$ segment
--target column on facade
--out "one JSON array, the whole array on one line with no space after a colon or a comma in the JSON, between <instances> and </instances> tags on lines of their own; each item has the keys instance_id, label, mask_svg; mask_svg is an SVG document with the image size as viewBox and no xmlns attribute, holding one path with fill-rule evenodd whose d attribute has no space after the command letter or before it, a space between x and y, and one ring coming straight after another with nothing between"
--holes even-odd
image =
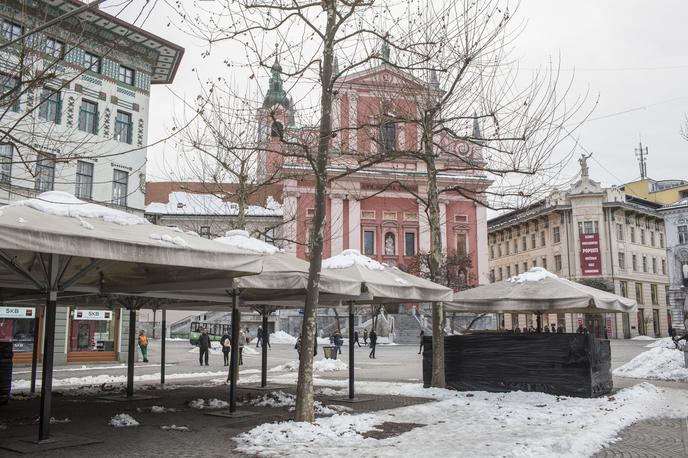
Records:
<instances>
[{"instance_id":1,"label":"column on facade","mask_svg":"<svg viewBox=\"0 0 688 458\"><path fill-rule=\"evenodd\" d=\"M357 108L358 97L356 93L348 93L349 107L348 119L349 137L349 151L356 151L358 147L357 142Z\"/></svg>"},{"instance_id":2,"label":"column on facade","mask_svg":"<svg viewBox=\"0 0 688 458\"><path fill-rule=\"evenodd\" d=\"M341 108L342 102L341 98L334 98L332 105L332 128L335 132L341 128ZM339 133L337 133L335 144L336 149L341 150L343 140L342 139L342 135Z\"/></svg>"},{"instance_id":3,"label":"column on facade","mask_svg":"<svg viewBox=\"0 0 688 458\"><path fill-rule=\"evenodd\" d=\"M330 217L331 239L331 255L337 255L343 251L343 222L344 218L343 209L343 200L344 196L340 194L330 194L330 200L331 212Z\"/></svg>"},{"instance_id":4,"label":"column on facade","mask_svg":"<svg viewBox=\"0 0 688 458\"><path fill-rule=\"evenodd\" d=\"M431 245L431 238L429 222L425 210L424 206L422 202L418 201L418 210L419 232L418 238L419 242L419 251L424 252L429 252Z\"/></svg>"},{"instance_id":5,"label":"column on facade","mask_svg":"<svg viewBox=\"0 0 688 458\"><path fill-rule=\"evenodd\" d=\"M442 243L443 252L446 253L449 251L447 233L447 204L446 200L440 200L439 205L440 229L440 239Z\"/></svg>"},{"instance_id":6,"label":"column on facade","mask_svg":"<svg viewBox=\"0 0 688 458\"><path fill-rule=\"evenodd\" d=\"M476 234L477 252L475 258L477 262L478 279L479 285L490 284L488 251L488 242L487 237L488 233L487 226L487 215L486 208L481 205L476 205Z\"/></svg>"},{"instance_id":7,"label":"column on facade","mask_svg":"<svg viewBox=\"0 0 688 458\"><path fill-rule=\"evenodd\" d=\"M348 203L348 211L349 215L348 220L348 228L345 229L349 231L349 248L352 249L361 250L361 236L360 213L360 201L353 198L349 198Z\"/></svg>"},{"instance_id":8,"label":"column on facade","mask_svg":"<svg viewBox=\"0 0 688 458\"><path fill-rule=\"evenodd\" d=\"M283 219L284 223L283 234L283 238L286 242L284 249L288 253L296 255L297 217L298 192L294 190L285 190L283 193Z\"/></svg>"}]
</instances>

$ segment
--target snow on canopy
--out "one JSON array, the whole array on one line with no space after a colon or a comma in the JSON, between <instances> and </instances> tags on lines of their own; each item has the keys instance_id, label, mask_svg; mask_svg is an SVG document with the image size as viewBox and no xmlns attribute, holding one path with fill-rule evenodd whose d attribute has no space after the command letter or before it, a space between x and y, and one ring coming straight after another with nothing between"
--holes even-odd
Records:
<instances>
[{"instance_id":1,"label":"snow on canopy","mask_svg":"<svg viewBox=\"0 0 688 458\"><path fill-rule=\"evenodd\" d=\"M211 194L202 194L183 192L170 192L168 199L168 203L154 202L146 206L146 213L157 214L169 214L230 216L236 216L239 212L239 207L237 203L226 201L215 195ZM250 205L246 207L246 216L283 216L283 210L282 205L271 196L267 196L266 206Z\"/></svg>"},{"instance_id":2,"label":"snow on canopy","mask_svg":"<svg viewBox=\"0 0 688 458\"><path fill-rule=\"evenodd\" d=\"M26 206L50 215L72 217L77 219L86 218L100 219L104 221L124 225L129 225L150 224L144 218L119 210L92 203L83 201L68 193L60 191L48 191L41 194L34 198L18 201L8 206ZM88 229L92 229L92 225L86 221L81 221L82 226Z\"/></svg>"},{"instance_id":3,"label":"snow on canopy","mask_svg":"<svg viewBox=\"0 0 688 458\"><path fill-rule=\"evenodd\" d=\"M531 282L535 282L543 280L546 278L559 278L558 276L552 273L541 267L533 267L528 271L512 277L511 277L506 281L517 283Z\"/></svg>"},{"instance_id":4,"label":"snow on canopy","mask_svg":"<svg viewBox=\"0 0 688 458\"><path fill-rule=\"evenodd\" d=\"M356 265L365 267L371 270L385 270L385 266L377 261L361 254L358 250L352 249L347 249L340 254L327 259L323 260L322 267L324 269L345 269Z\"/></svg>"},{"instance_id":5,"label":"snow on canopy","mask_svg":"<svg viewBox=\"0 0 688 458\"><path fill-rule=\"evenodd\" d=\"M279 251L277 247L261 240L251 237L247 231L243 230L230 230L225 233L225 236L214 239L216 241L230 246L264 254L273 254Z\"/></svg>"}]
</instances>

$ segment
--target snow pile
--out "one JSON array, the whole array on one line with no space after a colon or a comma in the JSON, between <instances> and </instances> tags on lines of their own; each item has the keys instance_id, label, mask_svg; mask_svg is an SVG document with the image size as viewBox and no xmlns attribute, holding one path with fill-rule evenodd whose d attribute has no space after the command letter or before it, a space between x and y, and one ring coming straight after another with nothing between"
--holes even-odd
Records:
<instances>
[{"instance_id":1,"label":"snow pile","mask_svg":"<svg viewBox=\"0 0 688 458\"><path fill-rule=\"evenodd\" d=\"M53 379L53 387L74 387L86 385L91 385L122 384L127 381L126 375L110 375L102 374L98 375L81 377L72 377L57 379ZM167 374L165 378L169 380L176 379L197 379L207 377L226 377L227 371L219 371L211 372L180 373ZM134 382L141 382L152 381L158 383L160 379L160 373L154 373L152 374L144 374L134 376ZM12 381L11 391L26 389L30 387L30 379L17 379ZM40 377L37 384L40 387Z\"/></svg>"},{"instance_id":2,"label":"snow pile","mask_svg":"<svg viewBox=\"0 0 688 458\"><path fill-rule=\"evenodd\" d=\"M257 407L262 407L277 408L288 407L290 411L295 411L296 399L295 395L281 391L277 391L275 392L267 393L260 397L247 402L245 404ZM324 406L320 401L314 401L315 413L319 415L333 415L338 413L353 410L350 408L345 406L333 405Z\"/></svg>"},{"instance_id":3,"label":"snow pile","mask_svg":"<svg viewBox=\"0 0 688 458\"><path fill-rule=\"evenodd\" d=\"M655 338L648 336L644 335L640 335L630 339L630 340L645 341L652 341L656 340Z\"/></svg>"},{"instance_id":4,"label":"snow pile","mask_svg":"<svg viewBox=\"0 0 688 458\"><path fill-rule=\"evenodd\" d=\"M109 424L114 427L133 427L138 426L141 424L129 415L125 413L121 413L116 415L110 419Z\"/></svg>"},{"instance_id":5,"label":"snow pile","mask_svg":"<svg viewBox=\"0 0 688 458\"><path fill-rule=\"evenodd\" d=\"M151 407L137 408L137 412L142 412L161 413L165 413L176 412L176 409L172 408L167 408L163 406L149 406Z\"/></svg>"},{"instance_id":6,"label":"snow pile","mask_svg":"<svg viewBox=\"0 0 688 458\"><path fill-rule=\"evenodd\" d=\"M676 346L673 341L671 337L667 337L659 339L652 342L645 346L647 348L655 348L659 347L671 349L676 349ZM679 349L682 349L685 342L683 340L679 342Z\"/></svg>"},{"instance_id":7,"label":"snow pile","mask_svg":"<svg viewBox=\"0 0 688 458\"><path fill-rule=\"evenodd\" d=\"M192 430L188 427L183 425L179 426L172 424L174 425L163 425L160 427L162 430L171 431L178 431L189 432Z\"/></svg>"},{"instance_id":8,"label":"snow pile","mask_svg":"<svg viewBox=\"0 0 688 458\"><path fill-rule=\"evenodd\" d=\"M226 232L225 236L214 239L217 242L237 248L264 254L276 254L279 250L277 247L261 240L251 237L247 231L243 230L232 230Z\"/></svg>"},{"instance_id":9,"label":"snow pile","mask_svg":"<svg viewBox=\"0 0 688 458\"><path fill-rule=\"evenodd\" d=\"M172 244L173 245L186 248L190 246L188 242L182 238L178 236L173 237L167 234L162 234L152 233L148 236L152 239L164 243Z\"/></svg>"},{"instance_id":10,"label":"snow pile","mask_svg":"<svg viewBox=\"0 0 688 458\"><path fill-rule=\"evenodd\" d=\"M182 192L171 192L168 196L168 203L154 202L146 206L146 213L163 214L211 215L222 216L233 216L238 215L239 207L237 203L226 201L215 195L211 194L206 194ZM275 200L272 196L268 196L266 200L266 206L250 205L246 207L246 216L282 216L283 212L283 208L281 204Z\"/></svg>"},{"instance_id":11,"label":"snow pile","mask_svg":"<svg viewBox=\"0 0 688 458\"><path fill-rule=\"evenodd\" d=\"M674 381L688 381L688 369L684 367L684 355L682 351L661 347L655 347L637 356L627 363L613 371L614 375L632 378Z\"/></svg>"},{"instance_id":12,"label":"snow pile","mask_svg":"<svg viewBox=\"0 0 688 458\"><path fill-rule=\"evenodd\" d=\"M344 269L356 266L364 267L370 270L385 270L385 266L377 261L361 254L360 251L353 249L346 249L340 254L329 258L322 261L322 269Z\"/></svg>"},{"instance_id":13,"label":"snow pile","mask_svg":"<svg viewBox=\"0 0 688 458\"><path fill-rule=\"evenodd\" d=\"M297 341L297 338L283 331L277 331L277 332L270 334L269 340L270 344L286 344L295 345Z\"/></svg>"},{"instance_id":14,"label":"snow pile","mask_svg":"<svg viewBox=\"0 0 688 458\"><path fill-rule=\"evenodd\" d=\"M590 399L561 397L538 393L513 392L509 393L463 392L436 389L430 390L439 401L370 413L319 418L313 423L281 422L261 425L234 438L240 452L253 456L333 457L340 456L342 450L355 450L364 455L367 450L380 457L408 456L427 456L430 449L433 456L546 456L569 457L590 456L612 440L624 428L637 421L658 416L684 416L688 411L688 401L681 390L660 390L647 382L620 391L612 397ZM375 430L384 422L418 423L422 426L395 437L384 439L364 438L363 433ZM409 385L408 391L421 390L420 385ZM384 384L379 384L380 393L384 393Z\"/></svg>"},{"instance_id":15,"label":"snow pile","mask_svg":"<svg viewBox=\"0 0 688 458\"><path fill-rule=\"evenodd\" d=\"M552 273L541 267L534 267L527 271L515 276L509 278L507 281L514 283L535 282L543 280L547 278L559 278L558 276Z\"/></svg>"},{"instance_id":16,"label":"snow pile","mask_svg":"<svg viewBox=\"0 0 688 458\"><path fill-rule=\"evenodd\" d=\"M348 369L348 365L342 360L321 359L313 361L313 372L325 372L342 371ZM299 361L291 361L284 364L274 367L269 370L271 372L297 372L299 367Z\"/></svg>"},{"instance_id":17,"label":"snow pile","mask_svg":"<svg viewBox=\"0 0 688 458\"><path fill-rule=\"evenodd\" d=\"M397 283L401 285L409 285L410 283L404 279L399 277L396 277L394 278Z\"/></svg>"},{"instance_id":18,"label":"snow pile","mask_svg":"<svg viewBox=\"0 0 688 458\"><path fill-rule=\"evenodd\" d=\"M26 206L47 214L77 218L81 221L81 218L93 218L122 225L127 225L150 224L145 219L119 210L83 201L68 193L60 191L49 191L41 194L35 198L19 201L9 205L12 206Z\"/></svg>"},{"instance_id":19,"label":"snow pile","mask_svg":"<svg viewBox=\"0 0 688 458\"><path fill-rule=\"evenodd\" d=\"M315 390L314 394L316 395L323 396L335 396L344 394L340 392L331 388L325 387L326 388L322 388Z\"/></svg>"},{"instance_id":20,"label":"snow pile","mask_svg":"<svg viewBox=\"0 0 688 458\"><path fill-rule=\"evenodd\" d=\"M54 417L51 417L50 420L50 424L60 424L71 423L71 419L70 418L58 419ZM37 420L36 423L38 422Z\"/></svg>"},{"instance_id":21,"label":"snow pile","mask_svg":"<svg viewBox=\"0 0 688 458\"><path fill-rule=\"evenodd\" d=\"M189 407L200 410L205 409L215 409L226 408L230 405L225 401L214 398L205 400L200 398L199 399L193 400L188 403Z\"/></svg>"}]
</instances>

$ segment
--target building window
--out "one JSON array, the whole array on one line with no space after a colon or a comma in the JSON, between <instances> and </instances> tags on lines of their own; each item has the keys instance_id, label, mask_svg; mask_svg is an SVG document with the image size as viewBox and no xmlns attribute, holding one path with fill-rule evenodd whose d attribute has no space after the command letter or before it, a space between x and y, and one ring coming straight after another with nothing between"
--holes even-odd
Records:
<instances>
[{"instance_id":1,"label":"building window","mask_svg":"<svg viewBox=\"0 0 688 458\"><path fill-rule=\"evenodd\" d=\"M625 253L621 252L618 252L618 261L619 267L620 269L624 269L626 268L625 263Z\"/></svg>"},{"instance_id":2,"label":"building window","mask_svg":"<svg viewBox=\"0 0 688 458\"><path fill-rule=\"evenodd\" d=\"M534 233L532 234L531 235L531 248L534 249L536 248L536 234Z\"/></svg>"},{"instance_id":3,"label":"building window","mask_svg":"<svg viewBox=\"0 0 688 458\"><path fill-rule=\"evenodd\" d=\"M616 226L616 232L617 240L622 241L624 240L624 229L622 224L617 223Z\"/></svg>"},{"instance_id":4,"label":"building window","mask_svg":"<svg viewBox=\"0 0 688 458\"><path fill-rule=\"evenodd\" d=\"M84 199L92 199L92 191L94 167L93 163L82 161L77 161L76 183L76 187L75 191L76 197Z\"/></svg>"},{"instance_id":5,"label":"building window","mask_svg":"<svg viewBox=\"0 0 688 458\"><path fill-rule=\"evenodd\" d=\"M528 265L527 261L526 261L522 263L523 267L523 271L526 272L528 271Z\"/></svg>"},{"instance_id":6,"label":"building window","mask_svg":"<svg viewBox=\"0 0 688 458\"><path fill-rule=\"evenodd\" d=\"M490 282L494 282L495 280L495 271L496 270L492 269L490 271Z\"/></svg>"},{"instance_id":7,"label":"building window","mask_svg":"<svg viewBox=\"0 0 688 458\"><path fill-rule=\"evenodd\" d=\"M128 174L126 171L114 169L113 172L113 189L112 200L113 204L123 206L127 206L128 188Z\"/></svg>"},{"instance_id":8,"label":"building window","mask_svg":"<svg viewBox=\"0 0 688 458\"><path fill-rule=\"evenodd\" d=\"M46 41L45 52L49 55L55 58L62 58L64 54L64 43L58 40L48 37L47 36Z\"/></svg>"},{"instance_id":9,"label":"building window","mask_svg":"<svg viewBox=\"0 0 688 458\"><path fill-rule=\"evenodd\" d=\"M500 243L498 244L497 245L497 256L499 257L503 256L502 255L501 243Z\"/></svg>"},{"instance_id":10,"label":"building window","mask_svg":"<svg viewBox=\"0 0 688 458\"><path fill-rule=\"evenodd\" d=\"M664 248L664 238L662 233L659 233L659 244L660 248Z\"/></svg>"},{"instance_id":11,"label":"building window","mask_svg":"<svg viewBox=\"0 0 688 458\"><path fill-rule=\"evenodd\" d=\"M650 244L653 248L655 245L655 233L656 232L652 231L650 233Z\"/></svg>"},{"instance_id":12,"label":"building window","mask_svg":"<svg viewBox=\"0 0 688 458\"><path fill-rule=\"evenodd\" d=\"M598 222L596 221L585 221L583 222L579 222L578 224L579 230L579 234L591 234L598 233Z\"/></svg>"},{"instance_id":13,"label":"building window","mask_svg":"<svg viewBox=\"0 0 688 458\"><path fill-rule=\"evenodd\" d=\"M82 100L79 116L79 130L93 134L98 134L98 104L87 100Z\"/></svg>"},{"instance_id":14,"label":"building window","mask_svg":"<svg viewBox=\"0 0 688 458\"><path fill-rule=\"evenodd\" d=\"M519 275L519 265L517 264L514 265L515 275Z\"/></svg>"},{"instance_id":15,"label":"building window","mask_svg":"<svg viewBox=\"0 0 688 458\"><path fill-rule=\"evenodd\" d=\"M13 144L5 143L0 145L0 183L10 183L11 179L11 171L12 167L13 153L15 148Z\"/></svg>"},{"instance_id":16,"label":"building window","mask_svg":"<svg viewBox=\"0 0 688 458\"><path fill-rule=\"evenodd\" d=\"M3 74L0 74L0 82L2 86L2 93L0 96L0 107L7 107L14 112L19 112L20 108L20 100L21 92L18 78Z\"/></svg>"},{"instance_id":17,"label":"building window","mask_svg":"<svg viewBox=\"0 0 688 458\"><path fill-rule=\"evenodd\" d=\"M35 190L41 192L50 191L54 189L55 167L55 155L51 154L43 154L41 153L37 159L36 167Z\"/></svg>"},{"instance_id":18,"label":"building window","mask_svg":"<svg viewBox=\"0 0 688 458\"><path fill-rule=\"evenodd\" d=\"M518 240L516 239L514 239L513 244L513 249L514 253L518 253Z\"/></svg>"},{"instance_id":19,"label":"building window","mask_svg":"<svg viewBox=\"0 0 688 458\"><path fill-rule=\"evenodd\" d=\"M130 144L132 143L132 132L133 128L132 119L132 115L128 113L118 110L116 116L114 134L114 139L120 142Z\"/></svg>"},{"instance_id":20,"label":"building window","mask_svg":"<svg viewBox=\"0 0 688 458\"><path fill-rule=\"evenodd\" d=\"M682 226L678 226L678 243L681 244L688 244L688 225L680 225Z\"/></svg>"},{"instance_id":21,"label":"building window","mask_svg":"<svg viewBox=\"0 0 688 458\"><path fill-rule=\"evenodd\" d=\"M386 122L380 127L381 131L381 153L384 154L392 152L396 149L396 125L391 122Z\"/></svg>"},{"instance_id":22,"label":"building window","mask_svg":"<svg viewBox=\"0 0 688 458\"><path fill-rule=\"evenodd\" d=\"M537 267L537 260L535 259L533 259L532 263L532 267Z\"/></svg>"},{"instance_id":23,"label":"building window","mask_svg":"<svg viewBox=\"0 0 688 458\"><path fill-rule=\"evenodd\" d=\"M637 271L637 257L634 253L632 256L632 269L633 271Z\"/></svg>"},{"instance_id":24,"label":"building window","mask_svg":"<svg viewBox=\"0 0 688 458\"><path fill-rule=\"evenodd\" d=\"M651 301L652 305L659 305L659 303L658 288L656 284L652 284L650 285L651 289Z\"/></svg>"},{"instance_id":25,"label":"building window","mask_svg":"<svg viewBox=\"0 0 688 458\"><path fill-rule=\"evenodd\" d=\"M135 73L134 70L124 66L119 66L118 80L121 82L128 85L134 85L134 77Z\"/></svg>"},{"instance_id":26,"label":"building window","mask_svg":"<svg viewBox=\"0 0 688 458\"><path fill-rule=\"evenodd\" d=\"M498 279L499 281L503 280L503 271L502 267L499 267L498 270Z\"/></svg>"},{"instance_id":27,"label":"building window","mask_svg":"<svg viewBox=\"0 0 688 458\"><path fill-rule=\"evenodd\" d=\"M555 272L560 272L562 269L562 260L561 255L556 255L554 256Z\"/></svg>"},{"instance_id":28,"label":"building window","mask_svg":"<svg viewBox=\"0 0 688 458\"><path fill-rule=\"evenodd\" d=\"M665 259L661 259L661 271L663 275L666 275L666 261Z\"/></svg>"},{"instance_id":29,"label":"building window","mask_svg":"<svg viewBox=\"0 0 688 458\"><path fill-rule=\"evenodd\" d=\"M490 248L489 255L490 259L494 259L494 245L490 245L489 250Z\"/></svg>"},{"instance_id":30,"label":"building window","mask_svg":"<svg viewBox=\"0 0 688 458\"><path fill-rule=\"evenodd\" d=\"M364 233L364 255L375 255L375 232L366 230Z\"/></svg>"},{"instance_id":31,"label":"building window","mask_svg":"<svg viewBox=\"0 0 688 458\"><path fill-rule=\"evenodd\" d=\"M645 237L645 231L646 230L642 229L640 231L640 244L645 245L646 242Z\"/></svg>"},{"instance_id":32,"label":"building window","mask_svg":"<svg viewBox=\"0 0 688 458\"><path fill-rule=\"evenodd\" d=\"M507 278L510 278L511 276L511 266L507 266L506 269L506 274Z\"/></svg>"},{"instance_id":33,"label":"building window","mask_svg":"<svg viewBox=\"0 0 688 458\"><path fill-rule=\"evenodd\" d=\"M636 243L635 230L635 229L632 225L630 228L630 233L631 243Z\"/></svg>"},{"instance_id":34,"label":"building window","mask_svg":"<svg viewBox=\"0 0 688 458\"><path fill-rule=\"evenodd\" d=\"M61 124L61 93L57 90L47 88L43 88L40 98L41 100L39 110L39 118L58 124Z\"/></svg>"},{"instance_id":35,"label":"building window","mask_svg":"<svg viewBox=\"0 0 688 458\"><path fill-rule=\"evenodd\" d=\"M657 262L656 258L653 257L652 260L652 270L653 274L657 274Z\"/></svg>"},{"instance_id":36,"label":"building window","mask_svg":"<svg viewBox=\"0 0 688 458\"><path fill-rule=\"evenodd\" d=\"M542 267L545 269L547 269L547 259L546 257L542 257Z\"/></svg>"},{"instance_id":37,"label":"building window","mask_svg":"<svg viewBox=\"0 0 688 458\"><path fill-rule=\"evenodd\" d=\"M645 273L649 272L648 271L647 257L646 256L642 256L642 271Z\"/></svg>"},{"instance_id":38,"label":"building window","mask_svg":"<svg viewBox=\"0 0 688 458\"><path fill-rule=\"evenodd\" d=\"M508 257L510 254L510 244L507 240L507 242L505 242L505 253Z\"/></svg>"},{"instance_id":39,"label":"building window","mask_svg":"<svg viewBox=\"0 0 688 458\"><path fill-rule=\"evenodd\" d=\"M456 233L456 253L462 256L466 256L468 251L467 246L467 234L463 233ZM501 250L500 255L501 257ZM508 241L507 244L508 247Z\"/></svg>"},{"instance_id":40,"label":"building window","mask_svg":"<svg viewBox=\"0 0 688 458\"><path fill-rule=\"evenodd\" d=\"M416 252L416 241L415 232L406 232L405 235L405 256L415 256Z\"/></svg>"},{"instance_id":41,"label":"building window","mask_svg":"<svg viewBox=\"0 0 688 458\"><path fill-rule=\"evenodd\" d=\"M208 239L210 239L210 226L200 226L199 233L200 237Z\"/></svg>"},{"instance_id":42,"label":"building window","mask_svg":"<svg viewBox=\"0 0 688 458\"><path fill-rule=\"evenodd\" d=\"M19 24L6 20L3 20L2 26L2 30L3 36L7 41L11 41L16 39L23 35L23 27Z\"/></svg>"},{"instance_id":43,"label":"building window","mask_svg":"<svg viewBox=\"0 0 688 458\"><path fill-rule=\"evenodd\" d=\"M100 57L94 54L85 51L84 56L84 67L87 69L96 73L101 73L101 61Z\"/></svg>"},{"instance_id":44,"label":"building window","mask_svg":"<svg viewBox=\"0 0 688 458\"><path fill-rule=\"evenodd\" d=\"M635 286L636 300L638 304L642 304L644 303L643 298L643 292L642 283L635 283Z\"/></svg>"},{"instance_id":45,"label":"building window","mask_svg":"<svg viewBox=\"0 0 688 458\"><path fill-rule=\"evenodd\" d=\"M522 251L526 251L527 249L527 239L524 235L522 238Z\"/></svg>"},{"instance_id":46,"label":"building window","mask_svg":"<svg viewBox=\"0 0 688 458\"><path fill-rule=\"evenodd\" d=\"M619 294L624 297L628 297L628 282L626 281L620 281L619 285L620 287L620 292Z\"/></svg>"},{"instance_id":47,"label":"building window","mask_svg":"<svg viewBox=\"0 0 688 458\"><path fill-rule=\"evenodd\" d=\"M552 233L553 239L553 243L560 243L561 240L560 235L560 228L561 227L557 226L553 228L553 235Z\"/></svg>"},{"instance_id":48,"label":"building window","mask_svg":"<svg viewBox=\"0 0 688 458\"><path fill-rule=\"evenodd\" d=\"M542 231L541 234L541 245L543 248L546 244L546 238L545 231Z\"/></svg>"}]
</instances>

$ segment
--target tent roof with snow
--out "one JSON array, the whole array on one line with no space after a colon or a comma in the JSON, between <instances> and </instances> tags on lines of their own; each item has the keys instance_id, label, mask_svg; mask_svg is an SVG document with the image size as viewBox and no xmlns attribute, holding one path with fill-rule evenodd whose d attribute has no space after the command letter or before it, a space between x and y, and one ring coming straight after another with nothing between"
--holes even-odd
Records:
<instances>
[{"instance_id":1,"label":"tent roof with snow","mask_svg":"<svg viewBox=\"0 0 688 458\"><path fill-rule=\"evenodd\" d=\"M528 271L506 280L454 293L453 299L445 304L448 311L501 313L508 312L571 312L575 313L632 312L637 309L636 301L559 277L540 267L534 267Z\"/></svg>"}]
</instances>

